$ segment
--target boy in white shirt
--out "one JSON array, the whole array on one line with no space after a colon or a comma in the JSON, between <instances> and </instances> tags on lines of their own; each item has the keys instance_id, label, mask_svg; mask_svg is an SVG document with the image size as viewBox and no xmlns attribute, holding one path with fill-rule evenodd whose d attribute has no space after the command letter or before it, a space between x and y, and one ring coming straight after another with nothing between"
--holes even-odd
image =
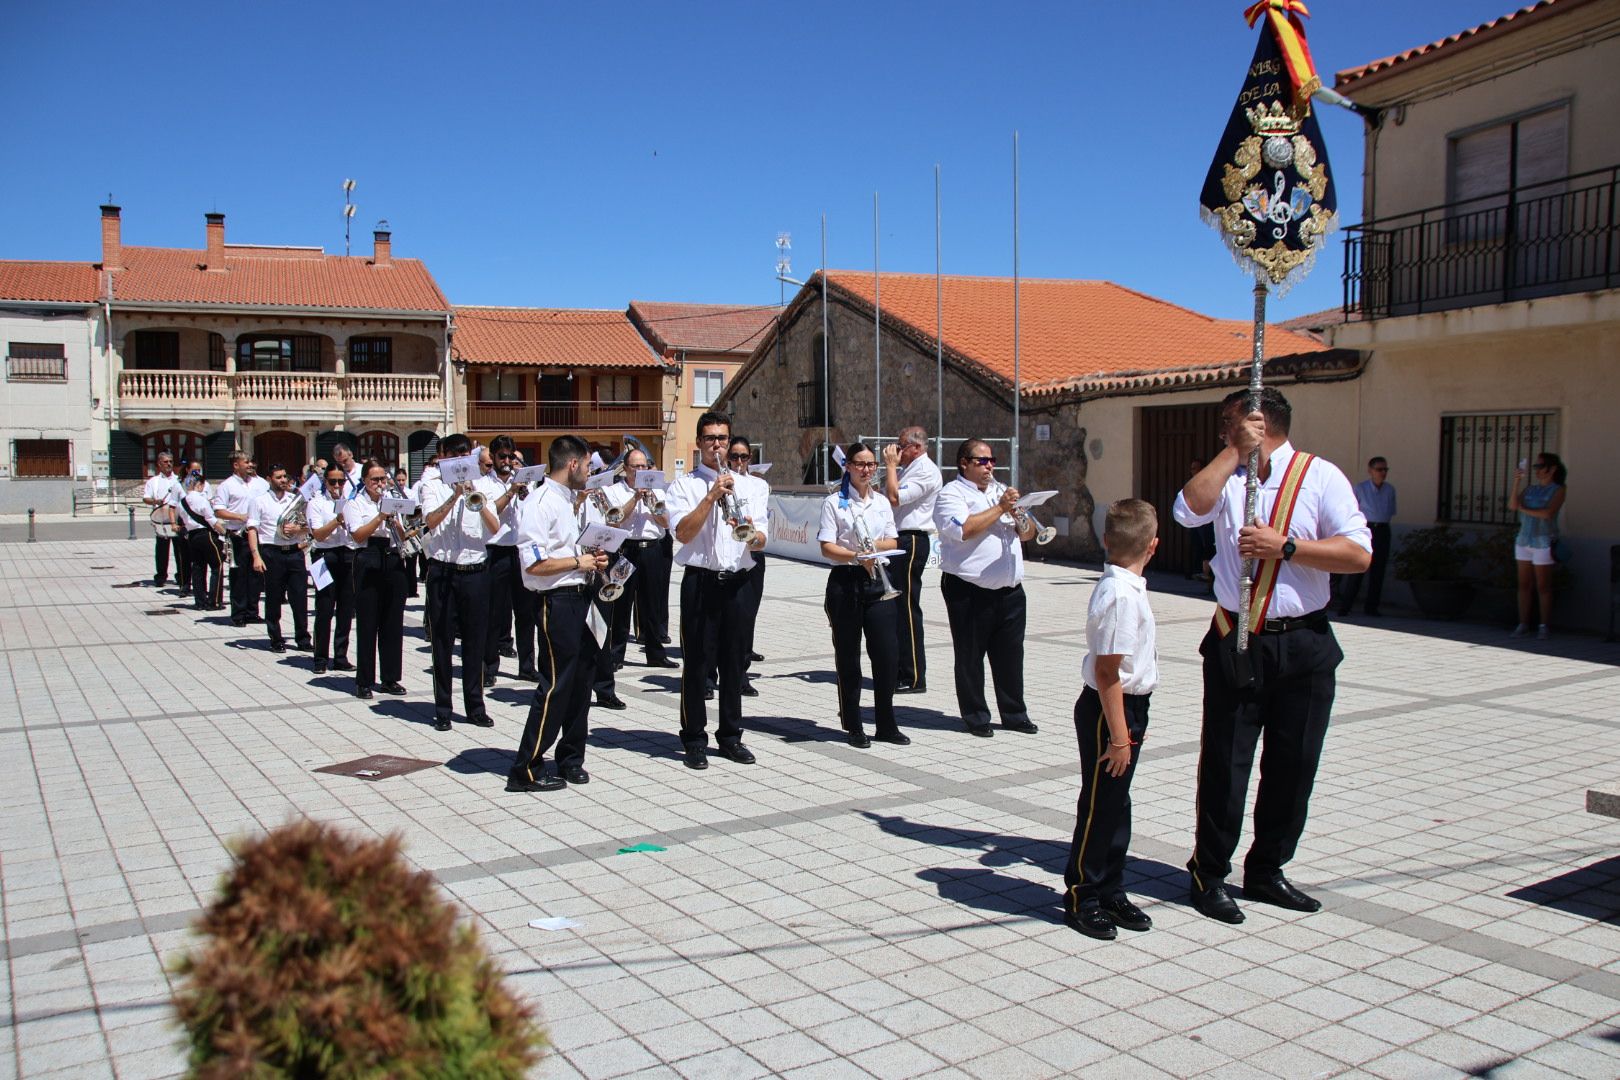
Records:
<instances>
[{"instance_id":1,"label":"boy in white shirt","mask_svg":"<svg viewBox=\"0 0 1620 1080\"><path fill-rule=\"evenodd\" d=\"M1104 534L1107 566L1092 595L1086 623L1087 652L1081 669L1085 686L1074 710L1082 767L1082 780L1075 833L1065 868L1065 922L1089 937L1110 941L1117 936L1116 927L1145 932L1152 920L1129 900L1123 889L1123 870L1130 837L1131 816L1129 788L1148 720L1149 697L1157 682L1155 619L1147 601L1144 571L1158 545L1156 512L1151 504L1135 498L1116 501L1107 512Z\"/></svg>"}]
</instances>

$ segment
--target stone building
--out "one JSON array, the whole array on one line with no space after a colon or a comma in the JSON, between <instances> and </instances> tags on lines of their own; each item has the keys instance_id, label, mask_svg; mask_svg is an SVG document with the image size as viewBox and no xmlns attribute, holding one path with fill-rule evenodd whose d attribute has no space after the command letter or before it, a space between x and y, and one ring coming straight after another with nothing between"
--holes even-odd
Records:
<instances>
[{"instance_id":1,"label":"stone building","mask_svg":"<svg viewBox=\"0 0 1620 1080\"><path fill-rule=\"evenodd\" d=\"M1131 494L1150 499L1160 509L1164 563L1186 559L1186 536L1170 522L1169 507L1192 459L1215 452L1215 405L1229 388L1246 384L1251 331L1247 323L1214 319L1108 282L1026 279L1019 288L1020 489L1059 492L1037 515L1058 529L1058 540L1034 553L1090 560L1100 558L1100 514L1111 501ZM773 487L821 480L821 447L875 434L889 440L903 425L920 424L945 443L938 458L950 479L957 441L969 435L997 440L998 478L1008 479L1014 382L1012 279L954 276L942 280L943 337L936 355L936 293L934 276L884 272L879 290L870 272L833 271L827 275L828 383L823 382L822 292L819 272L795 297L720 398L740 430L772 441ZM1333 382L1355 377L1359 369L1356 354L1330 350L1312 337L1273 327L1267 333L1268 378L1290 390L1301 419L1334 430ZM881 342L881 403L877 389Z\"/></svg>"}]
</instances>

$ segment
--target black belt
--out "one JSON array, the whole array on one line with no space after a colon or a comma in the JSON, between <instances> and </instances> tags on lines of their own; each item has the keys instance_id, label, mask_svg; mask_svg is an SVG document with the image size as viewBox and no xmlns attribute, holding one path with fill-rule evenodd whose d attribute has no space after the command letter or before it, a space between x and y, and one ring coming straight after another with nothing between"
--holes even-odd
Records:
<instances>
[{"instance_id":1,"label":"black belt","mask_svg":"<svg viewBox=\"0 0 1620 1080\"><path fill-rule=\"evenodd\" d=\"M575 584L573 585L562 585L539 591L542 595L560 593L571 593L584 594L588 593L592 590L592 586L588 584Z\"/></svg>"},{"instance_id":2,"label":"black belt","mask_svg":"<svg viewBox=\"0 0 1620 1080\"><path fill-rule=\"evenodd\" d=\"M653 544L660 543L662 538L655 538L653 539L627 539L621 543L621 547L630 545L643 546Z\"/></svg>"},{"instance_id":3,"label":"black belt","mask_svg":"<svg viewBox=\"0 0 1620 1080\"><path fill-rule=\"evenodd\" d=\"M366 541L367 548L379 548L390 549L394 546L391 540L386 537L381 538L373 537Z\"/></svg>"},{"instance_id":4,"label":"black belt","mask_svg":"<svg viewBox=\"0 0 1620 1080\"><path fill-rule=\"evenodd\" d=\"M272 544L270 545L261 545L261 547L267 547L271 550L273 550L288 554L301 552L303 550L297 545L288 545Z\"/></svg>"},{"instance_id":5,"label":"black belt","mask_svg":"<svg viewBox=\"0 0 1620 1080\"><path fill-rule=\"evenodd\" d=\"M464 574L482 572L486 569L486 562L482 561L471 564L453 564L443 560L430 560L431 564L453 573Z\"/></svg>"},{"instance_id":6,"label":"black belt","mask_svg":"<svg viewBox=\"0 0 1620 1080\"><path fill-rule=\"evenodd\" d=\"M723 571L697 567L688 567L688 571L722 582L745 579L749 574L751 570L727 570Z\"/></svg>"},{"instance_id":7,"label":"black belt","mask_svg":"<svg viewBox=\"0 0 1620 1080\"><path fill-rule=\"evenodd\" d=\"M1302 629L1320 629L1326 627L1329 622L1325 608L1305 615L1278 618L1269 616L1265 618L1262 629L1255 631L1261 634L1279 634ZM1227 614L1235 626L1237 622L1237 615L1229 610Z\"/></svg>"},{"instance_id":8,"label":"black belt","mask_svg":"<svg viewBox=\"0 0 1620 1080\"><path fill-rule=\"evenodd\" d=\"M931 535L927 530L913 529L898 530L900 535L911 535L926 536Z\"/></svg>"}]
</instances>

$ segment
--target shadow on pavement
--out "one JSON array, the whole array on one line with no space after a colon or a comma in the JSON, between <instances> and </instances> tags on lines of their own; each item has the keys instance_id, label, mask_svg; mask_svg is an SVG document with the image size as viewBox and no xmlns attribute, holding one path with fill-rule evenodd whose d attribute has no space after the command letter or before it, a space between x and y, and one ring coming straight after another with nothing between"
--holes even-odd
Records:
<instances>
[{"instance_id":1,"label":"shadow on pavement","mask_svg":"<svg viewBox=\"0 0 1620 1080\"><path fill-rule=\"evenodd\" d=\"M445 764L446 768L463 775L495 774L504 777L510 773L516 758L515 751L498 750L485 747L479 747L463 751Z\"/></svg>"},{"instance_id":2,"label":"shadow on pavement","mask_svg":"<svg viewBox=\"0 0 1620 1080\"><path fill-rule=\"evenodd\" d=\"M1620 856L1615 856L1509 892L1506 897L1554 909L1578 916L1612 924L1620 924Z\"/></svg>"},{"instance_id":3,"label":"shadow on pavement","mask_svg":"<svg viewBox=\"0 0 1620 1080\"><path fill-rule=\"evenodd\" d=\"M384 700L373 699L372 711L378 715L395 718L422 725L431 725L434 720L433 706L431 702L412 702L396 698Z\"/></svg>"},{"instance_id":4,"label":"shadow on pavement","mask_svg":"<svg viewBox=\"0 0 1620 1080\"><path fill-rule=\"evenodd\" d=\"M1027 917L1050 923L1062 923L1061 894L1055 888L991 870L966 867L927 869L917 872L918 879L935 885L939 896L945 900L984 911Z\"/></svg>"},{"instance_id":5,"label":"shadow on pavement","mask_svg":"<svg viewBox=\"0 0 1620 1080\"><path fill-rule=\"evenodd\" d=\"M624 729L593 725L587 742L591 746L604 749L620 749L642 754L652 758L680 759L683 749L678 733L672 730L642 729Z\"/></svg>"}]
</instances>

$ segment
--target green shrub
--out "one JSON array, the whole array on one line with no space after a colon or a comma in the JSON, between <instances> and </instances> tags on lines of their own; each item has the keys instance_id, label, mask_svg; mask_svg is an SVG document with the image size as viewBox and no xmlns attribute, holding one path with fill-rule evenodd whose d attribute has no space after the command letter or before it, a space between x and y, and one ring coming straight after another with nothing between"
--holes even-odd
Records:
<instances>
[{"instance_id":1,"label":"green shrub","mask_svg":"<svg viewBox=\"0 0 1620 1080\"><path fill-rule=\"evenodd\" d=\"M456 909L439 895L431 875L410 869L400 854L400 839L351 838L326 825L301 820L237 845L219 896L197 926L207 940L174 966L183 981L174 1001L190 1045L190 1072L194 1077L489 1078L521 1077L539 1059L545 1041L531 1010L502 986L502 974L469 925L456 926Z\"/></svg>"},{"instance_id":2,"label":"green shrub","mask_svg":"<svg viewBox=\"0 0 1620 1080\"><path fill-rule=\"evenodd\" d=\"M1393 558L1396 578L1405 581L1464 581L1473 545L1468 537L1446 525L1440 525L1407 532Z\"/></svg>"}]
</instances>

